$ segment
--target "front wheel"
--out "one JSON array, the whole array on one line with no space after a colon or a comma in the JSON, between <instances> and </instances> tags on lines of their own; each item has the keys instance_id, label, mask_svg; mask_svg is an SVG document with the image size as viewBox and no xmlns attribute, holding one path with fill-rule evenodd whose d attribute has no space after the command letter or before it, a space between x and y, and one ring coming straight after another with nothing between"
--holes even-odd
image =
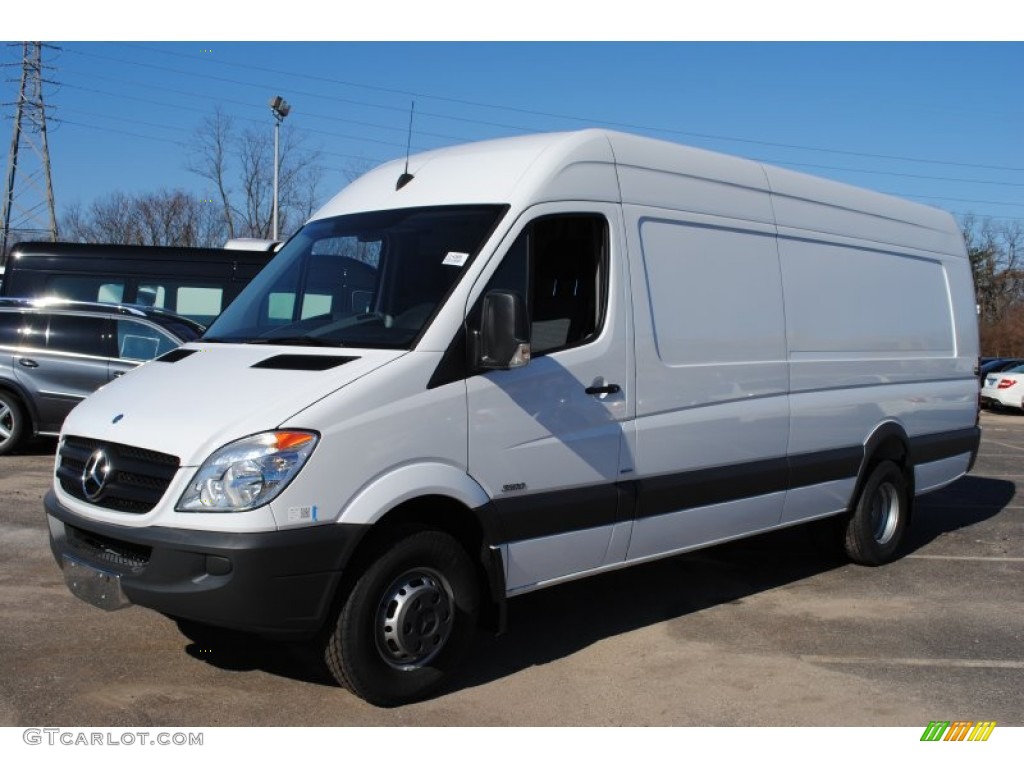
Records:
<instances>
[{"instance_id":1,"label":"front wheel","mask_svg":"<svg viewBox=\"0 0 1024 768\"><path fill-rule=\"evenodd\" d=\"M865 565L881 565L894 559L904 537L909 517L909 498L906 480L900 467L891 461L882 461L873 468L863 487L846 526L844 544L847 555L854 562Z\"/></svg>"},{"instance_id":2,"label":"front wheel","mask_svg":"<svg viewBox=\"0 0 1024 768\"><path fill-rule=\"evenodd\" d=\"M475 633L479 603L479 588L472 563L459 543L449 535L438 531L419 531L399 540L382 554L362 573L346 596L325 645L324 658L336 681L367 701L378 706L392 706L422 699L438 688L457 665Z\"/></svg>"}]
</instances>

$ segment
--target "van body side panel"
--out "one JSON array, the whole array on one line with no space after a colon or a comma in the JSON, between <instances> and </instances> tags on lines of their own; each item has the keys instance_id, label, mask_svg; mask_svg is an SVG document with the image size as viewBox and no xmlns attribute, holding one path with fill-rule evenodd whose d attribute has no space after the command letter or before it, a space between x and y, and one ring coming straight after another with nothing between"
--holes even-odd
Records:
<instances>
[{"instance_id":1,"label":"van body side panel","mask_svg":"<svg viewBox=\"0 0 1024 768\"><path fill-rule=\"evenodd\" d=\"M946 212L901 199L771 166L762 166L769 182L775 219L781 231L786 228L822 235L833 241L850 238L890 248L897 247L950 255L965 255L962 237L951 216Z\"/></svg>"},{"instance_id":2,"label":"van body side panel","mask_svg":"<svg viewBox=\"0 0 1024 768\"><path fill-rule=\"evenodd\" d=\"M974 453L968 452L946 459L915 465L915 487L918 494L929 492L943 487L970 471Z\"/></svg>"},{"instance_id":3,"label":"van body side panel","mask_svg":"<svg viewBox=\"0 0 1024 768\"><path fill-rule=\"evenodd\" d=\"M605 554L609 549L615 526L588 527L579 531L510 543L505 549L507 567L506 584L509 593L517 593L541 586L546 582L589 571L607 564Z\"/></svg>"},{"instance_id":4,"label":"van body side panel","mask_svg":"<svg viewBox=\"0 0 1024 768\"><path fill-rule=\"evenodd\" d=\"M957 373L966 378L967 374L976 379L975 369L981 352L978 332L976 296L972 271L969 260L965 254L958 268L947 270L951 300L954 308L954 317L957 358Z\"/></svg>"},{"instance_id":5,"label":"van body side panel","mask_svg":"<svg viewBox=\"0 0 1024 768\"><path fill-rule=\"evenodd\" d=\"M881 424L894 421L912 439L958 432L975 426L977 383L972 371L977 351L971 304L965 306L963 285L966 259L899 246L889 247L867 239L855 240L780 227L779 248L785 287L792 390L791 452L823 450L836 445L859 445ZM830 508L840 512L852 502L852 484L846 504L835 503L836 485L804 490L787 500L783 523L816 517ZM909 459L922 483L914 486L918 494L952 481L968 469L970 453L951 463L947 455L922 472L912 452ZM910 241L909 228L889 221L883 234L893 240ZM877 217L863 215L863 231L870 235ZM842 221L849 223L853 214L846 210Z\"/></svg>"},{"instance_id":6,"label":"van body side panel","mask_svg":"<svg viewBox=\"0 0 1024 768\"><path fill-rule=\"evenodd\" d=\"M944 265L938 258L925 258L808 238L780 237L779 248L786 289L787 343L794 363L809 359L838 360L845 358L858 361L863 368L862 378L874 376L872 359L899 358L910 375L915 365L904 361L921 358L942 360L948 373L952 373L955 347L951 304Z\"/></svg>"},{"instance_id":7,"label":"van body side panel","mask_svg":"<svg viewBox=\"0 0 1024 768\"><path fill-rule=\"evenodd\" d=\"M842 512L848 509L856 487L857 479L855 473L843 479L799 487L791 487L787 493L781 520L782 524L813 520Z\"/></svg>"},{"instance_id":8,"label":"van body side panel","mask_svg":"<svg viewBox=\"0 0 1024 768\"><path fill-rule=\"evenodd\" d=\"M635 300L637 399L635 476L639 485L637 518L628 552L629 560L690 548L774 526L781 515L788 479L786 463L789 423L788 384L782 287L773 228L760 222L629 205L625 208ZM681 209L701 206L699 189L690 197L673 199L673 205ZM742 197L737 212L751 212L751 198ZM767 206L767 193L761 192L760 205Z\"/></svg>"},{"instance_id":9,"label":"van body side panel","mask_svg":"<svg viewBox=\"0 0 1024 768\"><path fill-rule=\"evenodd\" d=\"M894 422L900 425L912 441L917 436L947 434L974 425L961 415L973 407L969 396L963 392L963 384L956 380L941 380L930 383L922 379L912 382L824 389L794 393L792 400L792 450L793 454L823 451L838 446L861 447L877 426L886 422Z\"/></svg>"},{"instance_id":10,"label":"van body side panel","mask_svg":"<svg viewBox=\"0 0 1024 768\"><path fill-rule=\"evenodd\" d=\"M679 511L644 519L635 523L629 550L629 560L686 551L771 529L777 524L778 512L783 503L785 491Z\"/></svg>"},{"instance_id":11,"label":"van body side panel","mask_svg":"<svg viewBox=\"0 0 1024 768\"><path fill-rule=\"evenodd\" d=\"M623 203L655 209L681 211L772 225L774 220L764 176L759 165L743 159L623 134L611 134Z\"/></svg>"}]
</instances>

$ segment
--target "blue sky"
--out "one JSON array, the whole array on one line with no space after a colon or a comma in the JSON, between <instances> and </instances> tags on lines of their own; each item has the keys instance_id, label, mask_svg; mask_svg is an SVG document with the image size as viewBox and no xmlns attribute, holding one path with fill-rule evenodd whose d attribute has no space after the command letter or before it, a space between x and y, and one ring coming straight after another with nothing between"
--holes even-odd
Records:
<instances>
[{"instance_id":1,"label":"blue sky","mask_svg":"<svg viewBox=\"0 0 1024 768\"><path fill-rule=\"evenodd\" d=\"M413 150L530 132L601 126L644 134L765 161L910 198L957 213L1024 221L1024 112L1020 79L1024 69L1024 44L1017 42L443 42L80 42L55 40L61 51L47 50L44 61L53 67L45 93L50 115L50 147L58 212L116 191L139 192L168 187L206 195L210 185L185 169L187 148L199 123L219 106L239 124L273 131L267 99L279 93L293 105L284 125L324 152L325 198L345 184L345 172L404 155L410 101L416 100ZM17 86L8 67L0 103L12 102ZM3 147L10 142L13 107L4 107ZM17 62L21 48L0 47L0 62Z\"/></svg>"}]
</instances>

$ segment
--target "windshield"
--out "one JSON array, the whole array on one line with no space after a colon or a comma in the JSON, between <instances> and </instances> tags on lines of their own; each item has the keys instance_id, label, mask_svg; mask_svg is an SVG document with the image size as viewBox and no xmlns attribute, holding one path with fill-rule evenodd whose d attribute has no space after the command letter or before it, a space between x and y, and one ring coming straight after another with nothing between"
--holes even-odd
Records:
<instances>
[{"instance_id":1,"label":"windshield","mask_svg":"<svg viewBox=\"0 0 1024 768\"><path fill-rule=\"evenodd\" d=\"M405 209L344 216L311 222L296 234L218 318L203 337L205 341L408 349L413 344L498 222L505 208L498 206Z\"/></svg>"}]
</instances>

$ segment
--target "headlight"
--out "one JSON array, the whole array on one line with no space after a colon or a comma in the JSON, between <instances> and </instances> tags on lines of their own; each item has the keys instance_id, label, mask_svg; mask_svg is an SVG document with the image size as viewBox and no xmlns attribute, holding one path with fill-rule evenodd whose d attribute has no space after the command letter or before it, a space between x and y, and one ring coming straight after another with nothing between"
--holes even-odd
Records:
<instances>
[{"instance_id":1,"label":"headlight","mask_svg":"<svg viewBox=\"0 0 1024 768\"><path fill-rule=\"evenodd\" d=\"M295 476L306 462L318 440L316 433L295 431L275 431L251 436L231 443L217 450L202 464L177 504L176 511L240 512L267 504L281 492Z\"/></svg>"}]
</instances>

